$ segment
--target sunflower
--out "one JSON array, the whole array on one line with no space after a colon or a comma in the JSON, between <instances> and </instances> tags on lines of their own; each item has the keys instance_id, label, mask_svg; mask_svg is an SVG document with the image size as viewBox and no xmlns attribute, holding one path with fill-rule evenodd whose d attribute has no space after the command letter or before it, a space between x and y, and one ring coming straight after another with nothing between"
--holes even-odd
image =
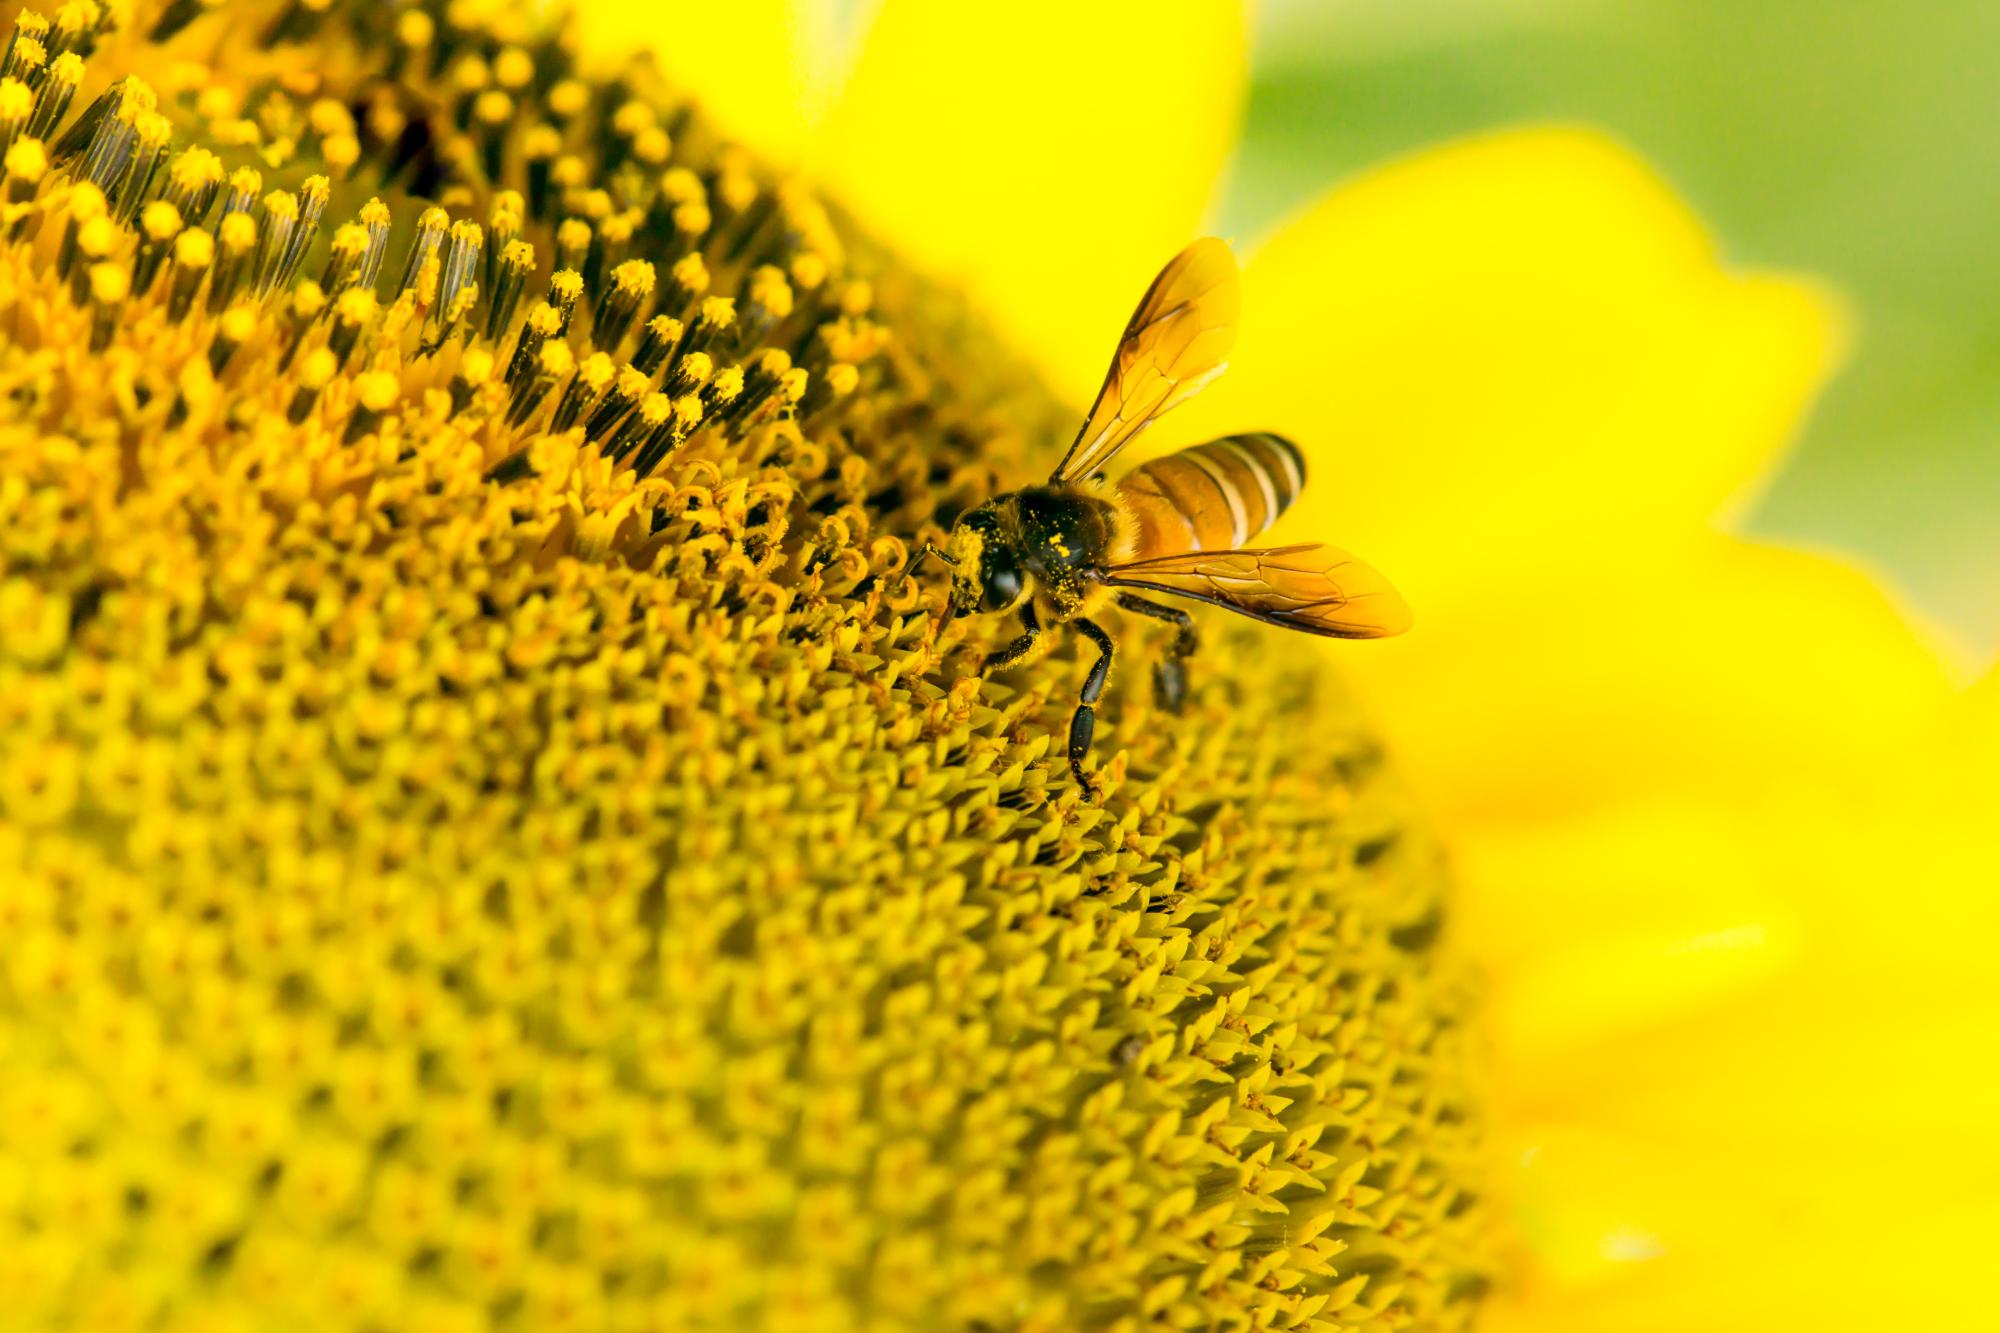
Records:
<instances>
[{"instance_id":1,"label":"sunflower","mask_svg":"<svg viewBox=\"0 0 2000 1333\"><path fill-rule=\"evenodd\" d=\"M1995 678L1958 693L1959 662L1853 558L1743 537L1744 519L1854 337L1854 315L1814 279L1731 269L1689 208L1630 150L1582 128L1526 126L1426 151L1332 187L1249 248L1242 334L1229 376L1149 440L1154 451L1257 421L1284 427L1309 448L1316 480L1280 534L1333 538L1380 560L1419 607L1419 632L1339 660L1450 845L1462 897L1455 924L1491 977L1501 1142L1520 1255L1496 1322L1539 1328L1788 1327L1883 1307L1898 1326L1964 1326L1984 1310L1971 1276L1994 1240L1996 1087L1967 1063L2000 1014L1980 951L1995 937ZM1106 324L1120 283L1209 204L1244 90L1245 18L1227 5L1149 6L1149 21L1050 4L1010 7L1005 21L885 0L849 50L823 40L831 21L809 2L769 11L794 55L775 86L722 64L719 76L756 94L744 124L866 205L869 218L980 296L1075 400L1096 358L1077 336ZM620 6L592 7L617 32Z\"/></svg>"},{"instance_id":2,"label":"sunflower","mask_svg":"<svg viewBox=\"0 0 2000 1333\"><path fill-rule=\"evenodd\" d=\"M648 61L583 62L562 22L519 5L206 5L17 13L0 72L0 901L0 1282L23 1327L700 1328L1465 1327L1502 1270L1473 979L1455 942L1438 847L1323 657L1239 627L1214 634L1180 717L1127 688L1105 709L1093 800L1050 744L1074 699L1075 650L982 680L1001 627L943 617L940 591L905 577L913 542L1034 468L1073 418L955 296L715 127Z\"/></svg>"},{"instance_id":3,"label":"sunflower","mask_svg":"<svg viewBox=\"0 0 2000 1333\"><path fill-rule=\"evenodd\" d=\"M1718 536L1712 520L1791 428L1839 345L1827 299L1797 282L1727 276L1672 197L1619 150L1583 135L1528 132L1428 155L1341 190L1255 254L1234 410L1319 442L1302 530L1354 539L1409 583L1430 637L1376 663L1342 654L1394 758L1316 646L1218 626L1182 719L1126 687L1104 714L1104 803L1083 801L1049 742L1071 699L1074 655L982 682L994 626L939 620L937 593L901 580L913 539L1047 461L1135 291L1194 227L1224 154L1244 42L1233 10L1189 4L1136 24L1016 7L989 31L920 4L886 4L836 97L789 6L698 6L654 20L662 65L588 60L532 6L169 4L21 11L0 62L0 380L0 1059L0 1282L24 1327L692 1328L1462 1327L1494 1303L1546 1323L1853 1308L1853 1275L1976 1237L1981 1104L1945 1077L1991 1011L1974 991L1976 816L1990 801L1991 688L1963 703L1890 605L1841 565ZM1603 452L1646 422L1664 461ZM1889 1296L1939 1313L1953 1288L1932 1280ZM1876 1223L1886 1178L1922 1220ZM1464 894L1450 890L1431 822L1447 829ZM1496 1033L1505 1081L1490 1087L1480 1024ZM772 162L817 171L835 209Z\"/></svg>"}]
</instances>

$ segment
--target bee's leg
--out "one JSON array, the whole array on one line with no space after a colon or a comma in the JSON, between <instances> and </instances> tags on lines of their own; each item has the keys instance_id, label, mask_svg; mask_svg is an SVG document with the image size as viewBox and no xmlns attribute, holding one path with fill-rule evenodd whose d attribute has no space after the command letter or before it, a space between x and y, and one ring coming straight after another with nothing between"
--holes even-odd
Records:
<instances>
[{"instance_id":1,"label":"bee's leg","mask_svg":"<svg viewBox=\"0 0 2000 1333\"><path fill-rule=\"evenodd\" d=\"M949 566L956 567L957 561L933 543L926 543L906 564L901 577L905 580L912 578L919 572L926 560L934 557Z\"/></svg>"},{"instance_id":2,"label":"bee's leg","mask_svg":"<svg viewBox=\"0 0 2000 1333\"><path fill-rule=\"evenodd\" d=\"M1178 627L1178 633L1166 659L1155 663L1153 670L1156 703L1166 711L1178 715L1184 702L1186 683L1185 660L1196 652L1198 641L1194 621L1186 610L1156 604L1131 593L1120 593L1116 603L1128 612L1170 622Z\"/></svg>"},{"instance_id":3,"label":"bee's leg","mask_svg":"<svg viewBox=\"0 0 2000 1333\"><path fill-rule=\"evenodd\" d=\"M981 663L980 671L982 675L1011 666L1026 656L1034 647L1042 630L1031 601L1022 606L1020 617L1024 628L1022 633L1003 648L987 656Z\"/></svg>"},{"instance_id":4,"label":"bee's leg","mask_svg":"<svg viewBox=\"0 0 2000 1333\"><path fill-rule=\"evenodd\" d=\"M1073 621L1078 630L1099 648L1100 654L1085 681L1071 723L1068 746L1068 758L1077 784L1094 800L1097 795L1096 787L1083 770L1083 761L1090 751L1094 730L1094 705L1102 693L1113 661L1114 649L1110 636L1097 624L1085 617Z\"/></svg>"}]
</instances>

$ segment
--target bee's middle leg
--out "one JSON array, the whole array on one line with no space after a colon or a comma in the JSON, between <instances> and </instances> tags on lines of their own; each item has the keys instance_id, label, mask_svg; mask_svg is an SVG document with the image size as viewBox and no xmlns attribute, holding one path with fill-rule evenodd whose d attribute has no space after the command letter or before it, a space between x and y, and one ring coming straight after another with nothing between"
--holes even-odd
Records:
<instances>
[{"instance_id":1,"label":"bee's middle leg","mask_svg":"<svg viewBox=\"0 0 2000 1333\"><path fill-rule=\"evenodd\" d=\"M1098 793L1095 785L1085 773L1082 763L1090 750L1094 732L1094 706L1105 686L1114 656L1113 642L1107 632L1088 618L1079 618L1073 622L1078 631L1093 642L1101 652L1087 677L1079 696L1079 702L1072 716L1068 746L1068 758L1075 780L1088 796L1095 800Z\"/></svg>"},{"instance_id":2,"label":"bee's middle leg","mask_svg":"<svg viewBox=\"0 0 2000 1333\"><path fill-rule=\"evenodd\" d=\"M1193 618L1183 609L1163 606L1130 593L1120 593L1116 600L1122 610L1175 624L1179 630L1165 660L1154 663L1155 700L1164 711L1179 714L1185 698L1186 684L1185 660L1194 654L1199 644Z\"/></svg>"},{"instance_id":3,"label":"bee's middle leg","mask_svg":"<svg viewBox=\"0 0 2000 1333\"><path fill-rule=\"evenodd\" d=\"M979 672L983 675L1011 666L1023 659L1035 646L1042 631L1032 603L1022 605L1020 616L1023 626L1023 632L1003 648L986 656L982 661Z\"/></svg>"}]
</instances>

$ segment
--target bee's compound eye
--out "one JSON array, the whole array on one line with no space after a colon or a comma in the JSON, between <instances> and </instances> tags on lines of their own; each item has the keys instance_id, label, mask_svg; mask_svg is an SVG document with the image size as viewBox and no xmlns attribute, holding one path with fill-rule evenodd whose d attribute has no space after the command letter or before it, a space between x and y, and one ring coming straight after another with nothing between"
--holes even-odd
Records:
<instances>
[{"instance_id":1,"label":"bee's compound eye","mask_svg":"<svg viewBox=\"0 0 2000 1333\"><path fill-rule=\"evenodd\" d=\"M1005 610L1013 605L1021 595L1023 584L1019 570L1010 563L989 560L982 568L982 600L985 611L994 612Z\"/></svg>"}]
</instances>

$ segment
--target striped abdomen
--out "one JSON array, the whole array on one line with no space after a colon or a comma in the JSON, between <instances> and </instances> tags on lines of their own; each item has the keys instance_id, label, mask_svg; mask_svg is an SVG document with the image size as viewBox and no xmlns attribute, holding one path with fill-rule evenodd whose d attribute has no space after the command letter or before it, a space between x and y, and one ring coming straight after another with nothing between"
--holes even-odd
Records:
<instances>
[{"instance_id":1,"label":"striped abdomen","mask_svg":"<svg viewBox=\"0 0 2000 1333\"><path fill-rule=\"evenodd\" d=\"M1115 492L1137 524L1136 547L1128 559L1137 560L1190 551L1238 549L1271 525L1297 497L1304 483L1304 461L1295 444L1270 433L1250 433L1211 441L1144 464L1118 480Z\"/></svg>"}]
</instances>

